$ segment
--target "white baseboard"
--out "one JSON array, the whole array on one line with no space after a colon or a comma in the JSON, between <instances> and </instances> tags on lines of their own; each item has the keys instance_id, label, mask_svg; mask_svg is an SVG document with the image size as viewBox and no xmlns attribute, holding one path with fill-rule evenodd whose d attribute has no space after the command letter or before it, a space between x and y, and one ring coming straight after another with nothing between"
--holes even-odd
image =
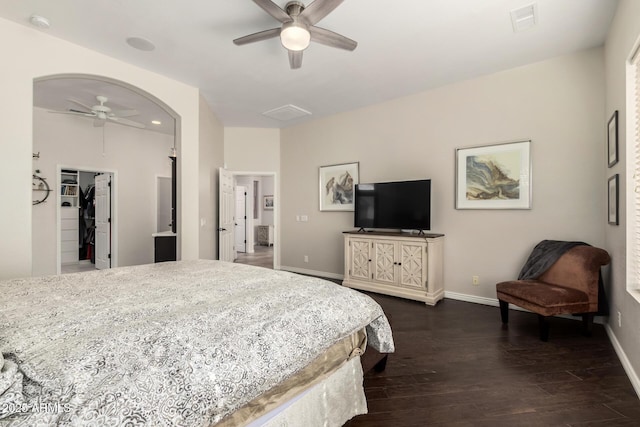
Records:
<instances>
[{"instance_id":1,"label":"white baseboard","mask_svg":"<svg viewBox=\"0 0 640 427\"><path fill-rule=\"evenodd\" d=\"M613 331L609 325L605 325L605 329L613 346L630 381L637 395L640 397L640 379L635 371Z\"/></svg>"},{"instance_id":2,"label":"white baseboard","mask_svg":"<svg viewBox=\"0 0 640 427\"><path fill-rule=\"evenodd\" d=\"M478 296L445 291L445 298L467 302L499 307L499 302L497 298L478 297ZM582 319L575 316L567 315L557 315L553 317L558 317L578 321L582 321ZM603 316L596 316L593 323L605 325L607 324ZM510 304L509 309L526 312L530 312L529 310Z\"/></svg>"},{"instance_id":3,"label":"white baseboard","mask_svg":"<svg viewBox=\"0 0 640 427\"><path fill-rule=\"evenodd\" d=\"M299 268L295 267L284 266L280 266L281 271L282 270L308 275L332 279L343 280L344 276L339 274L325 272Z\"/></svg>"},{"instance_id":4,"label":"white baseboard","mask_svg":"<svg viewBox=\"0 0 640 427\"><path fill-rule=\"evenodd\" d=\"M476 296L472 295L457 293L455 292L445 291L444 296L448 299L458 300L461 301L475 303L485 305L494 306L498 307L499 305L498 300L493 298L481 297Z\"/></svg>"}]
</instances>

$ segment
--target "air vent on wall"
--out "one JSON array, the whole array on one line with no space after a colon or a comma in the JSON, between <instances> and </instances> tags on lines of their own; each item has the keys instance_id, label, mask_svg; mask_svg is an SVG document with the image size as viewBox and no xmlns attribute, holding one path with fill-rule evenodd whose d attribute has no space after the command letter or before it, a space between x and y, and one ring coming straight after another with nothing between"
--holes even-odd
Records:
<instances>
[{"instance_id":1,"label":"air vent on wall","mask_svg":"<svg viewBox=\"0 0 640 427\"><path fill-rule=\"evenodd\" d=\"M311 115L311 112L305 110L292 104L288 104L262 113L264 115L271 118L282 121L286 121L301 117L308 115Z\"/></svg>"},{"instance_id":2,"label":"air vent on wall","mask_svg":"<svg viewBox=\"0 0 640 427\"><path fill-rule=\"evenodd\" d=\"M533 3L526 6L511 10L511 18L514 32L519 32L533 27L537 24L538 18L538 7L537 3Z\"/></svg>"}]
</instances>

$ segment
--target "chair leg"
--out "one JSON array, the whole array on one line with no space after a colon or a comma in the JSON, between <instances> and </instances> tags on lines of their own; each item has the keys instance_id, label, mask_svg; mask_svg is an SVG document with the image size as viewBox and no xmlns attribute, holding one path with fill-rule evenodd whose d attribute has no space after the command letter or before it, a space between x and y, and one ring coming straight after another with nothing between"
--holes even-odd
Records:
<instances>
[{"instance_id":1,"label":"chair leg","mask_svg":"<svg viewBox=\"0 0 640 427\"><path fill-rule=\"evenodd\" d=\"M546 316L538 315L539 323L539 332L541 341L546 342L548 341L549 333L549 325L548 320Z\"/></svg>"},{"instance_id":2,"label":"chair leg","mask_svg":"<svg viewBox=\"0 0 640 427\"><path fill-rule=\"evenodd\" d=\"M505 324L509 323L508 322L508 317L509 303L505 301L499 300L500 310L502 323Z\"/></svg>"},{"instance_id":3,"label":"chair leg","mask_svg":"<svg viewBox=\"0 0 640 427\"><path fill-rule=\"evenodd\" d=\"M587 313L582 315L584 334L585 336L590 337L592 334L594 318L594 314L592 313Z\"/></svg>"}]
</instances>

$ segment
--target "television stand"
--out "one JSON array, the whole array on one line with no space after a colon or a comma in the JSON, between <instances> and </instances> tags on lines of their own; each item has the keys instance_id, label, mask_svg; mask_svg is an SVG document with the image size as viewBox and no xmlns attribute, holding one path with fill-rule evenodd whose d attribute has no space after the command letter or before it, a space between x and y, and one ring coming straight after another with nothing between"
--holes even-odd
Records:
<instances>
[{"instance_id":1,"label":"television stand","mask_svg":"<svg viewBox=\"0 0 640 427\"><path fill-rule=\"evenodd\" d=\"M359 231L343 232L344 237L345 269L343 286L420 301L428 305L434 305L444 297L443 266L443 256L444 234L412 233L371 231L364 234Z\"/></svg>"}]
</instances>

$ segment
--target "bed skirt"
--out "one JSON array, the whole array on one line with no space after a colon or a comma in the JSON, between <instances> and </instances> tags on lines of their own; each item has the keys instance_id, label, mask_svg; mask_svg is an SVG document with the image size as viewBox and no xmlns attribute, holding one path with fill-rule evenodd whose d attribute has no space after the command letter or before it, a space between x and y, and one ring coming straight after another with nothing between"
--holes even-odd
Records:
<instances>
[{"instance_id":1,"label":"bed skirt","mask_svg":"<svg viewBox=\"0 0 640 427\"><path fill-rule=\"evenodd\" d=\"M353 360L357 359L360 376L362 378L362 369L359 355L363 353L367 343L366 331L363 329L337 342L305 368L284 382L260 396L216 424L216 427L231 427L249 425L254 420L288 402L296 399L306 391L325 381L347 363ZM325 389L332 386L335 379L320 387ZM351 400L352 396L344 396L340 393L340 399ZM360 379L360 388L362 388L362 379ZM305 402L309 402L312 398L308 398ZM366 413L366 402L364 409Z\"/></svg>"}]
</instances>

